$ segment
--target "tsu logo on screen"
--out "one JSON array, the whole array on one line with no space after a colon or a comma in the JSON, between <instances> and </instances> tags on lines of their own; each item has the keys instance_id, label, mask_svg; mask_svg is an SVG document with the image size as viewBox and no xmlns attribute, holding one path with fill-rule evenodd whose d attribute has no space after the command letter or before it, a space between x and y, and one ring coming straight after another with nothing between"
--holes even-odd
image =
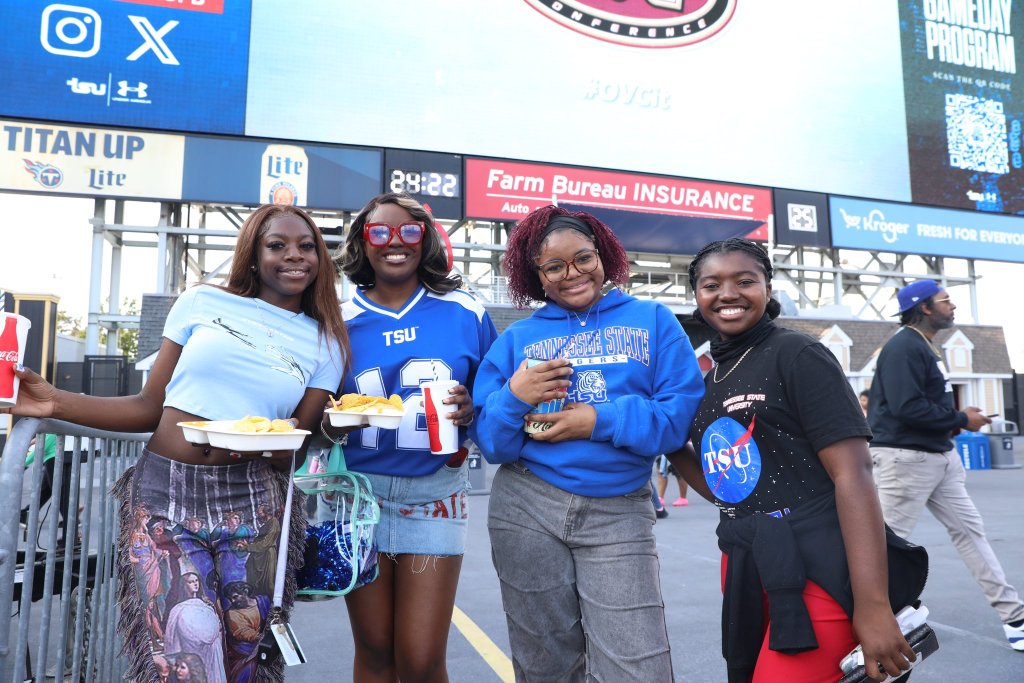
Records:
<instances>
[{"instance_id":1,"label":"tsu logo on screen","mask_svg":"<svg viewBox=\"0 0 1024 683\"><path fill-rule=\"evenodd\" d=\"M99 53L101 45L102 21L100 14L91 8L64 4L51 4L44 9L41 16L40 33L40 43L44 49L52 54L80 58L90 58ZM142 38L142 42L129 54L125 57L126 61L136 61L150 52L163 64L173 66L181 64L164 39L179 23L176 19L165 22L160 28L156 28L147 17L128 15L128 19Z\"/></svg>"},{"instance_id":2,"label":"tsu logo on screen","mask_svg":"<svg viewBox=\"0 0 1024 683\"><path fill-rule=\"evenodd\" d=\"M605 41L638 47L657 48L679 47L695 43L715 35L730 21L735 11L737 0L525 0L529 5L554 21L580 33Z\"/></svg>"}]
</instances>

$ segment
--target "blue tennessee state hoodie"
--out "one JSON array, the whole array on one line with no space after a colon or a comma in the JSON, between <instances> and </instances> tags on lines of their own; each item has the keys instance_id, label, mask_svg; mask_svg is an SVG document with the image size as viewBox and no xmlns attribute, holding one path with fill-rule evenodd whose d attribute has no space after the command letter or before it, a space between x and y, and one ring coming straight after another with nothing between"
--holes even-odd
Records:
<instances>
[{"instance_id":1,"label":"blue tennessee state hoodie","mask_svg":"<svg viewBox=\"0 0 1024 683\"><path fill-rule=\"evenodd\" d=\"M635 491L650 479L653 458L684 445L691 423L704 392L704 385L690 341L670 310L660 303L638 300L618 290L612 290L597 302L586 318L550 303L505 330L490 348L478 370L472 391L477 415L469 433L491 464L520 460L541 479L568 492L593 497L612 497ZM516 397L509 389L508 380L525 358L551 359L568 357L574 370L566 402L588 403L596 409L596 423L589 440L573 440L556 443L533 441L524 431L524 417L534 407Z\"/></svg>"}]
</instances>

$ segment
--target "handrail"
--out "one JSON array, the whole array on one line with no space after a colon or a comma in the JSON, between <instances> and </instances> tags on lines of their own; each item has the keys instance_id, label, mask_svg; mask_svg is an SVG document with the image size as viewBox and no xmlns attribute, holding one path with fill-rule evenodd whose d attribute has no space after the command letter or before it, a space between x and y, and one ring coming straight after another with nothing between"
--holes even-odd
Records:
<instances>
[{"instance_id":1,"label":"handrail","mask_svg":"<svg viewBox=\"0 0 1024 683\"><path fill-rule=\"evenodd\" d=\"M102 488L111 485L151 435L104 431L52 419L22 418L11 429L0 464L0 606L13 604L18 561L21 494L26 484L30 502L25 543L17 641L12 654L9 644L12 619L0 617L0 679L22 680L33 644L36 667L45 667L51 651L56 654L56 668L73 674L73 680L102 680L107 668L114 669L114 595L113 542L117 520L114 501L102 491L95 516L93 494L97 461ZM32 439L36 434L53 434L57 436L50 504L52 512L43 530L39 522L39 489L44 470L44 439L37 440L34 462L26 469L25 457ZM42 593L38 638L28 639L33 594L41 565ZM99 604L106 617L98 622L95 612L89 624L85 623L87 588L102 593ZM59 616L54 647L50 647L53 592L60 590ZM57 543L58 518L64 515L64 548ZM61 504L65 474L71 478L65 510ZM41 560L36 558L41 535L46 538ZM85 652L84 633L98 633L101 638L91 637ZM85 439L89 440L87 458L80 457ZM94 661L100 670L101 678L93 679ZM79 521L79 496L81 492L84 513ZM76 530L82 533L81 548L76 547ZM78 582L77 597L72 588L73 580ZM86 653L88 657L87 669L82 670ZM87 586L93 566L93 584ZM71 439L70 455L64 445ZM93 526L99 541L93 542Z\"/></svg>"}]
</instances>

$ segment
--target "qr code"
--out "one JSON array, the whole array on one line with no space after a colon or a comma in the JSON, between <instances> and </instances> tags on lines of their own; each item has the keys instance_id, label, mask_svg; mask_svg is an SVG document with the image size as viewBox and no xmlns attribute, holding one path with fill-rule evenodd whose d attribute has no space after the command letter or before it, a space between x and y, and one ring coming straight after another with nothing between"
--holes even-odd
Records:
<instances>
[{"instance_id":1,"label":"qr code","mask_svg":"<svg viewBox=\"0 0 1024 683\"><path fill-rule=\"evenodd\" d=\"M1009 158L1006 119L1001 101L974 97L961 94L947 93L945 100L946 129L951 167L980 172L1002 174L1009 173Z\"/></svg>"}]
</instances>

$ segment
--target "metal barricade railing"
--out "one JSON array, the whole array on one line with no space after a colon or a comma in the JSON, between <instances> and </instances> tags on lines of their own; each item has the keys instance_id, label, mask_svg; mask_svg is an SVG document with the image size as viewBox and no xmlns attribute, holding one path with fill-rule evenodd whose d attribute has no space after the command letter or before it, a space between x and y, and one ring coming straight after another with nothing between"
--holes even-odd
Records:
<instances>
[{"instance_id":1,"label":"metal barricade railing","mask_svg":"<svg viewBox=\"0 0 1024 683\"><path fill-rule=\"evenodd\" d=\"M75 681L113 681L121 678L127 664L119 656L121 643L114 630L117 619L117 575L114 552L118 531L118 507L108 490L140 454L150 435L106 432L48 419L24 418L12 428L0 461L0 606L11 604L15 613L9 618L0 618L0 681L44 681L46 677ZM44 460L45 434L55 434L57 442L51 470ZM30 442L37 435L33 462L27 469L25 464ZM49 501L40 501L45 476L50 489ZM27 516L22 516L22 501L27 496ZM63 539L57 539L63 517ZM12 644L12 626L18 627Z\"/></svg>"}]
</instances>

